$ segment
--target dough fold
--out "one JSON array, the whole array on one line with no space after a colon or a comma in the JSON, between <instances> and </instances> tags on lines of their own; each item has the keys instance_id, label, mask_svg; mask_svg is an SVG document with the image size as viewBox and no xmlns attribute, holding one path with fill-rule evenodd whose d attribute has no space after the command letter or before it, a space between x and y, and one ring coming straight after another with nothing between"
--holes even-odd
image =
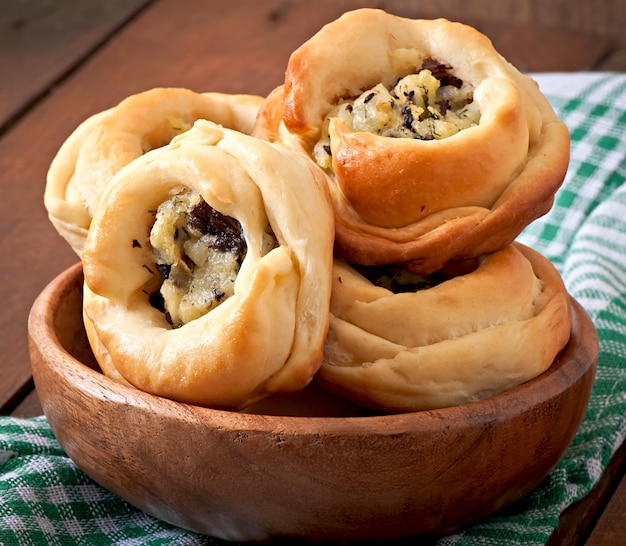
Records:
<instances>
[{"instance_id":1,"label":"dough fold","mask_svg":"<svg viewBox=\"0 0 626 546\"><path fill-rule=\"evenodd\" d=\"M411 292L395 293L370 281L344 262L338 261L334 264L330 327L325 349L324 362L317 376L322 385L367 407L386 412L416 411L464 404L480 400L513 388L539 375L549 368L570 337L571 323L568 296L559 274L545 257L517 242L500 251L478 258L476 268L464 273L454 274L430 287Z\"/></svg>"},{"instance_id":2,"label":"dough fold","mask_svg":"<svg viewBox=\"0 0 626 546\"><path fill-rule=\"evenodd\" d=\"M44 201L51 223L77 254L81 255L84 243L90 223L104 188L122 167L148 151L166 145L176 136L188 130L197 119L205 119L248 134L252 131L257 113L263 98L255 95L231 95L217 92L199 93L183 88L155 88L128 97L114 107L91 116L81 123L65 141L53 159L49 168L44 195Z\"/></svg>"},{"instance_id":3,"label":"dough fold","mask_svg":"<svg viewBox=\"0 0 626 546\"><path fill-rule=\"evenodd\" d=\"M151 393L192 404L237 410L271 393L298 391L308 384L320 365L328 325L334 231L331 207L324 178L301 155L201 119L186 133L173 139L168 145L145 154L127 164L116 175L103 194L92 221L83 252L85 325L93 351L105 374ZM184 191L196 192L211 208L239 223L247 248L234 282L234 293L205 314L175 329L164 311L151 302L161 280L149 239L159 205ZM269 236L275 237L275 245L266 244Z\"/></svg>"}]
</instances>

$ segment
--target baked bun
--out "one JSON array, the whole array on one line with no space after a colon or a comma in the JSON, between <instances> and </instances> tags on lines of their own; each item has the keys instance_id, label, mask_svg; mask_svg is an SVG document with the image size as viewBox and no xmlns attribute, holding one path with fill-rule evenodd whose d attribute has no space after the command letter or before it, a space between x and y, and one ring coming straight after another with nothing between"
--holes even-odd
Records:
<instances>
[{"instance_id":1,"label":"baked bun","mask_svg":"<svg viewBox=\"0 0 626 546\"><path fill-rule=\"evenodd\" d=\"M569 135L566 126L558 118L534 81L521 73L498 54L487 37L471 27L445 20L410 20L373 9L362 9L347 13L325 27L290 55L284 85L275 89L261 107L254 134L269 141L280 140L316 161L327 173L336 216L337 249L348 261L363 264L406 263L414 272L434 272L450 261L471 258L508 246L528 223L550 210L555 192L562 182L569 162Z\"/></svg>"},{"instance_id":2,"label":"baked bun","mask_svg":"<svg viewBox=\"0 0 626 546\"><path fill-rule=\"evenodd\" d=\"M469 271L442 271L430 276L407 275L406 271L372 267L364 268L368 277L377 276L379 286L344 262L338 261L334 264L330 327L323 362L317 377L326 388L370 408L386 412L401 412L454 406L480 400L510 389L539 375L549 367L569 339L571 326L568 296L558 272L545 257L517 242L503 249L463 264ZM432 286L410 291L420 284L433 282Z\"/></svg>"},{"instance_id":3,"label":"baked bun","mask_svg":"<svg viewBox=\"0 0 626 546\"><path fill-rule=\"evenodd\" d=\"M105 374L148 392L186 403L237 410L271 393L297 391L307 385L320 365L328 325L334 231L331 208L324 179L301 155L201 119L193 128L162 148L147 153L121 169L103 195L92 222L83 252L85 325L93 351Z\"/></svg>"},{"instance_id":4,"label":"baked bun","mask_svg":"<svg viewBox=\"0 0 626 546\"><path fill-rule=\"evenodd\" d=\"M219 93L198 93L182 88L156 88L128 97L116 106L92 116L79 125L63 144L53 160L49 169L44 197L44 203L52 223L61 236L66 239L76 253L80 256L91 220L105 186L122 167L146 152L169 143L173 137L189 129L197 119L206 119L235 130L250 134L263 97L251 95L231 95Z\"/></svg>"}]
</instances>

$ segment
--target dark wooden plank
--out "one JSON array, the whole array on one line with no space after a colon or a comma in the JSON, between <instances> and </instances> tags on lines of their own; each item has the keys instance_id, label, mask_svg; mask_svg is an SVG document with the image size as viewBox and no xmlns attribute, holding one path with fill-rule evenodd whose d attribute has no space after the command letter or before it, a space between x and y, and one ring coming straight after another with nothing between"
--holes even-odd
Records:
<instances>
[{"instance_id":1,"label":"dark wooden plank","mask_svg":"<svg viewBox=\"0 0 626 546\"><path fill-rule=\"evenodd\" d=\"M591 493L566 510L561 516L558 529L553 534L547 546L568 545L579 545L594 546L626 544L626 481L618 490L618 485L626 470L626 443L620 447L611 460L605 471ZM610 511L608 518L605 509L608 504ZM621 511L621 520L618 519ZM613 538L622 538L614 541Z\"/></svg>"},{"instance_id":2,"label":"dark wooden plank","mask_svg":"<svg viewBox=\"0 0 626 546\"><path fill-rule=\"evenodd\" d=\"M43 411L35 390L30 390L29 393L15 409L11 414L12 417L23 418L29 418L43 415Z\"/></svg>"},{"instance_id":3,"label":"dark wooden plank","mask_svg":"<svg viewBox=\"0 0 626 546\"><path fill-rule=\"evenodd\" d=\"M78 260L48 224L42 205L36 197L26 194L24 201L14 198L15 193L2 191L3 199L0 205L0 212L4 217L7 210L13 223L3 227L3 237L0 241L0 252L9 258L3 267L0 298L6 308L0 315L0 327L3 333L0 339L0 371L2 378L0 385L0 414L9 413L29 391L31 377L27 346L27 319L31 304L39 292L56 273ZM41 188L41 179L29 179L18 176L12 179L19 183ZM5 158L0 157L0 168L10 175L12 169L5 169ZM2 179L0 183L4 190L9 182ZM34 160L34 165L41 168L43 161ZM38 140L34 138L33 148L36 148ZM16 152L11 145L6 150ZM32 149L33 156L37 154L37 149Z\"/></svg>"},{"instance_id":4,"label":"dark wooden plank","mask_svg":"<svg viewBox=\"0 0 626 546\"><path fill-rule=\"evenodd\" d=\"M605 58L601 60L597 67L597 70L606 71L611 71L626 72L626 47L621 49L615 49L610 52Z\"/></svg>"},{"instance_id":5,"label":"dark wooden plank","mask_svg":"<svg viewBox=\"0 0 626 546\"><path fill-rule=\"evenodd\" d=\"M67 0L60 2L53 0L30 0L25 2L3 2L0 12L0 72L2 79L0 86L0 130L83 58L96 48L121 25L151 0L111 0L104 2L97 0Z\"/></svg>"},{"instance_id":6,"label":"dark wooden plank","mask_svg":"<svg viewBox=\"0 0 626 546\"><path fill-rule=\"evenodd\" d=\"M626 481L622 480L616 492L611 499L610 503L604 511L597 525L585 545L586 546L613 546L626 544Z\"/></svg>"},{"instance_id":7,"label":"dark wooden plank","mask_svg":"<svg viewBox=\"0 0 626 546\"><path fill-rule=\"evenodd\" d=\"M554 26L549 27L527 18L520 20L522 14L516 13L513 5L506 6L502 5L498 13L493 13L492 18L487 15L492 7L486 1L467 3L461 11L457 5L437 6L436 14L418 2L404 2L400 0L383 0L370 4L401 16L415 18L442 17L472 25L490 38L498 51L520 70L527 72L572 71L592 70L599 66L603 59L610 54L614 45L610 37L590 32L577 31ZM508 9L512 15L506 23L506 13ZM576 6L572 6L571 10L576 10Z\"/></svg>"},{"instance_id":8,"label":"dark wooden plank","mask_svg":"<svg viewBox=\"0 0 626 546\"><path fill-rule=\"evenodd\" d=\"M594 70L611 51L612 44L609 38L589 33L583 33L565 29L551 28L537 25L521 24L500 25L496 26L492 24L485 27L484 31L492 40L495 46L507 59L520 70L529 72L576 71Z\"/></svg>"},{"instance_id":9,"label":"dark wooden plank","mask_svg":"<svg viewBox=\"0 0 626 546\"><path fill-rule=\"evenodd\" d=\"M626 544L626 480L624 476L626 472L626 444L623 444L612 459L600 485L609 489L613 493L605 506L600 507L599 518L595 524L585 546L609 546Z\"/></svg>"}]
</instances>

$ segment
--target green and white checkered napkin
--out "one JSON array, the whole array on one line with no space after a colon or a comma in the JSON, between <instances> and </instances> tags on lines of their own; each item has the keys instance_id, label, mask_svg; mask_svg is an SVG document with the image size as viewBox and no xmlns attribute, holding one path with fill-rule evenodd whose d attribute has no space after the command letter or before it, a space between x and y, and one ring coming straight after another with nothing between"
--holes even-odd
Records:
<instances>
[{"instance_id":1,"label":"green and white checkered napkin","mask_svg":"<svg viewBox=\"0 0 626 546\"><path fill-rule=\"evenodd\" d=\"M439 545L480 545L545 544L558 524L560 513L587 494L599 480L611 457L622 443L626 432L626 183L626 74L549 74L537 76L542 89L571 130L572 146L570 169L551 212L527 228L519 239L544 254L558 267L570 292L586 309L596 325L600 339L600 352L596 383L584 422L564 458L536 490L517 503L504 517L493 517L461 532L441 539ZM193 534L161 522L137 510L96 484L80 471L64 453L43 417L21 420L2 416L0 420L0 543L26 545L102 544L111 545L206 545L226 542Z\"/></svg>"}]
</instances>

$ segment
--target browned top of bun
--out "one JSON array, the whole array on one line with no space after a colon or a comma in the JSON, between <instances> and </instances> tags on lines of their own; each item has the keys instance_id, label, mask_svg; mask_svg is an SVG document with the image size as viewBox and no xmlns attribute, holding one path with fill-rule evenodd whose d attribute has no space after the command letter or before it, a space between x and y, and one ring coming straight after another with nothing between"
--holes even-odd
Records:
<instances>
[{"instance_id":1,"label":"browned top of bun","mask_svg":"<svg viewBox=\"0 0 626 546\"><path fill-rule=\"evenodd\" d=\"M337 225L337 249L347 260L366 264L408 262L417 270L432 272L448 261L467 258L498 249L512 242L524 227L551 208L554 193L562 183L569 160L569 134L533 80L524 75L503 58L484 35L469 26L444 20L410 20L369 8L349 12L323 28L290 56L284 86L277 88L262 104L254 135L270 140L279 140L314 160L314 145L327 129L331 165L325 169L333 200ZM401 78L433 64L433 59L452 77L473 89L472 100L481 112L479 122L450 136L428 140L392 137L353 128L336 116L324 121L338 102L355 98L380 83L390 87Z\"/></svg>"}]
</instances>

